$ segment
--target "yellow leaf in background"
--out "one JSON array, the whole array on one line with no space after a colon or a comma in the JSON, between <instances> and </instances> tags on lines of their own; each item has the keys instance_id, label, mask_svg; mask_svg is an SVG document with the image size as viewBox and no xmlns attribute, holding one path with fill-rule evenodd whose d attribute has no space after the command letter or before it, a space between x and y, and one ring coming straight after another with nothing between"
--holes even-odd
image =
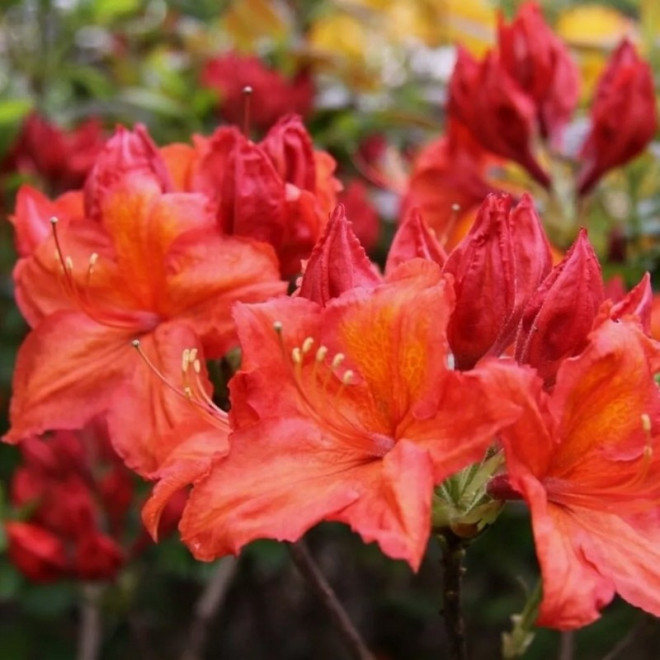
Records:
<instances>
[{"instance_id":1,"label":"yellow leaf in background","mask_svg":"<svg viewBox=\"0 0 660 660\"><path fill-rule=\"evenodd\" d=\"M612 50L624 36L630 36L634 31L634 23L622 14L613 9L594 4L589 4L575 7L562 12L556 25L558 34L572 46L579 48L595 48L604 52Z\"/></svg>"},{"instance_id":2,"label":"yellow leaf in background","mask_svg":"<svg viewBox=\"0 0 660 660\"><path fill-rule=\"evenodd\" d=\"M275 41L284 40L292 33L293 27L289 18L278 2L274 0L233 0L220 19L220 26L223 31L230 36L235 47L241 50L253 50L257 42L266 38Z\"/></svg>"},{"instance_id":3,"label":"yellow leaf in background","mask_svg":"<svg viewBox=\"0 0 660 660\"><path fill-rule=\"evenodd\" d=\"M446 27L446 41L453 43L459 43L470 50L474 55L480 55L493 45L494 41L496 22L496 3L485 0L437 0L438 4L444 6L444 19Z\"/></svg>"},{"instance_id":4,"label":"yellow leaf in background","mask_svg":"<svg viewBox=\"0 0 660 660\"><path fill-rule=\"evenodd\" d=\"M627 36L636 41L635 23L615 10L595 4L573 7L561 13L556 28L557 32L571 47L578 57L582 80L581 93L583 100L591 99L598 79L605 67L609 55L622 39Z\"/></svg>"},{"instance_id":5,"label":"yellow leaf in background","mask_svg":"<svg viewBox=\"0 0 660 660\"><path fill-rule=\"evenodd\" d=\"M324 16L315 22L309 31L308 38L311 46L315 49L332 54L340 55L353 61L363 61L365 54L365 49L369 47L369 42L367 32L360 21L353 15L343 12L336 12Z\"/></svg>"},{"instance_id":6,"label":"yellow leaf in background","mask_svg":"<svg viewBox=\"0 0 660 660\"><path fill-rule=\"evenodd\" d=\"M660 46L660 2L657 0L642 0L641 3L640 15L641 29L647 53L651 53Z\"/></svg>"}]
</instances>

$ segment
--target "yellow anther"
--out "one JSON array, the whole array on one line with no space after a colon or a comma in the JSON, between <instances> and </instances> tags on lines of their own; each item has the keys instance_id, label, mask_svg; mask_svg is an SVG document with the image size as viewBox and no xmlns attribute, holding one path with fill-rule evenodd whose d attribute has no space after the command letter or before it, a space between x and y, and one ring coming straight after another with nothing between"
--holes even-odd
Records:
<instances>
[{"instance_id":1,"label":"yellow anther","mask_svg":"<svg viewBox=\"0 0 660 660\"><path fill-rule=\"evenodd\" d=\"M194 363L197 359L198 350L195 348L190 348L189 351L189 362Z\"/></svg>"},{"instance_id":2,"label":"yellow anther","mask_svg":"<svg viewBox=\"0 0 660 660\"><path fill-rule=\"evenodd\" d=\"M345 358L345 355L342 353L337 353L334 357L331 364L333 369L339 367Z\"/></svg>"},{"instance_id":3,"label":"yellow anther","mask_svg":"<svg viewBox=\"0 0 660 660\"><path fill-rule=\"evenodd\" d=\"M302 350L303 354L304 354L308 353L311 349L314 343L314 339L311 337L307 337L303 342L302 346Z\"/></svg>"},{"instance_id":4,"label":"yellow anther","mask_svg":"<svg viewBox=\"0 0 660 660\"><path fill-rule=\"evenodd\" d=\"M188 368L189 364L189 356L190 352L188 348L187 348L182 351L182 362L181 364L182 372L186 372Z\"/></svg>"},{"instance_id":5,"label":"yellow anther","mask_svg":"<svg viewBox=\"0 0 660 660\"><path fill-rule=\"evenodd\" d=\"M460 204L456 203L455 203L453 204L452 204L451 208L454 213L456 213L460 212L461 208Z\"/></svg>"},{"instance_id":6,"label":"yellow anther","mask_svg":"<svg viewBox=\"0 0 660 660\"><path fill-rule=\"evenodd\" d=\"M201 364L199 359L195 359L192 364L193 364L193 368L196 374L200 374L201 372Z\"/></svg>"},{"instance_id":7,"label":"yellow anther","mask_svg":"<svg viewBox=\"0 0 660 660\"><path fill-rule=\"evenodd\" d=\"M58 222L59 221L57 217L56 216L52 216L50 219L51 226L52 225L56 225Z\"/></svg>"},{"instance_id":8,"label":"yellow anther","mask_svg":"<svg viewBox=\"0 0 660 660\"><path fill-rule=\"evenodd\" d=\"M277 321L273 323L273 327L274 331L278 334L280 334L282 333L283 325L281 322Z\"/></svg>"},{"instance_id":9,"label":"yellow anther","mask_svg":"<svg viewBox=\"0 0 660 660\"><path fill-rule=\"evenodd\" d=\"M140 341L139 339L135 339L131 341L131 344L134 348L139 349L140 347Z\"/></svg>"},{"instance_id":10,"label":"yellow anther","mask_svg":"<svg viewBox=\"0 0 660 660\"><path fill-rule=\"evenodd\" d=\"M352 370L348 370L346 371L345 371L342 377L342 383L345 385L349 385L353 379L354 373Z\"/></svg>"},{"instance_id":11,"label":"yellow anther","mask_svg":"<svg viewBox=\"0 0 660 660\"><path fill-rule=\"evenodd\" d=\"M89 262L89 268L91 269L95 266L98 261L99 257L98 253L95 252L90 255Z\"/></svg>"},{"instance_id":12,"label":"yellow anther","mask_svg":"<svg viewBox=\"0 0 660 660\"><path fill-rule=\"evenodd\" d=\"M188 386L184 386L182 390L185 397L190 400L193 400L193 396L192 389Z\"/></svg>"},{"instance_id":13,"label":"yellow anther","mask_svg":"<svg viewBox=\"0 0 660 660\"><path fill-rule=\"evenodd\" d=\"M324 361L326 357L328 352L328 348L326 346L322 345L317 349L315 358L318 363L322 362Z\"/></svg>"},{"instance_id":14,"label":"yellow anther","mask_svg":"<svg viewBox=\"0 0 660 660\"><path fill-rule=\"evenodd\" d=\"M300 347L295 347L292 351L291 355L292 357L292 361L296 364L301 364L302 362L302 353Z\"/></svg>"},{"instance_id":15,"label":"yellow anther","mask_svg":"<svg viewBox=\"0 0 660 660\"><path fill-rule=\"evenodd\" d=\"M646 413L641 414L641 419L642 427L645 433L649 434L651 431L651 423L650 416Z\"/></svg>"},{"instance_id":16,"label":"yellow anther","mask_svg":"<svg viewBox=\"0 0 660 660\"><path fill-rule=\"evenodd\" d=\"M64 261L65 268L70 272L73 270L73 261L71 257L67 256Z\"/></svg>"}]
</instances>

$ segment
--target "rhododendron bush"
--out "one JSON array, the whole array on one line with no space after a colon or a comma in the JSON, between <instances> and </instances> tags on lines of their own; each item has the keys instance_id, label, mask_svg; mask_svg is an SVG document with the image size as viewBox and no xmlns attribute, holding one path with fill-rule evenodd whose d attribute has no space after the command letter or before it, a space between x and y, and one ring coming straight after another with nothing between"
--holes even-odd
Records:
<instances>
[{"instance_id":1,"label":"rhododendron bush","mask_svg":"<svg viewBox=\"0 0 660 660\"><path fill-rule=\"evenodd\" d=\"M104 9L54 3L20 3L7 10L2 30L13 77L0 101L3 232L4 304L3 478L0 594L13 634L0 634L2 657L319 658L617 657L626 648L640 658L655 658L660 636L660 350L658 215L660 188L655 85L660 16L651 2L625 16L605 7L558 9L527 1L493 11L486 3L323 3L323 11L269 0L252 0L215 8L159 4Z\"/></svg>"}]
</instances>

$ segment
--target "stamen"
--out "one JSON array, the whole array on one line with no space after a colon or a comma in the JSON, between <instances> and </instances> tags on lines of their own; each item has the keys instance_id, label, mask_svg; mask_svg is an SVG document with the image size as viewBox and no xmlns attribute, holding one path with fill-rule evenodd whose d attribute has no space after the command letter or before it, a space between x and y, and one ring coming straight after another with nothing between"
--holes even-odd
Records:
<instances>
[{"instance_id":1,"label":"stamen","mask_svg":"<svg viewBox=\"0 0 660 660\"><path fill-rule=\"evenodd\" d=\"M317 363L320 363L324 361L326 357L328 352L328 348L326 346L322 345L317 349L315 359Z\"/></svg>"},{"instance_id":2,"label":"stamen","mask_svg":"<svg viewBox=\"0 0 660 660\"><path fill-rule=\"evenodd\" d=\"M332 368L335 369L339 367L344 360L346 356L342 353L337 353L334 357L331 363Z\"/></svg>"},{"instance_id":3,"label":"stamen","mask_svg":"<svg viewBox=\"0 0 660 660\"><path fill-rule=\"evenodd\" d=\"M302 345L302 351L304 354L308 353L311 349L314 343L314 340L311 336L306 338L305 339Z\"/></svg>"},{"instance_id":4,"label":"stamen","mask_svg":"<svg viewBox=\"0 0 660 660\"><path fill-rule=\"evenodd\" d=\"M354 374L353 370L348 370L343 374L342 379L342 383L345 385L349 385L352 381Z\"/></svg>"},{"instance_id":5,"label":"stamen","mask_svg":"<svg viewBox=\"0 0 660 660\"><path fill-rule=\"evenodd\" d=\"M250 126L250 102L253 91L253 88L250 86L246 86L242 89L243 101L244 102L243 109L243 132L245 136L249 138Z\"/></svg>"},{"instance_id":6,"label":"stamen","mask_svg":"<svg viewBox=\"0 0 660 660\"><path fill-rule=\"evenodd\" d=\"M201 372L201 362L194 357L198 353L196 348L187 348L182 351L181 363L182 367L182 387L178 388L170 382L168 378L158 369L143 351L139 339L134 339L131 343L150 370L167 388L194 406L210 424L220 428L226 428L228 421L227 413L215 405L204 389L199 376ZM195 373L194 379L190 383L189 368L191 364Z\"/></svg>"},{"instance_id":7,"label":"stamen","mask_svg":"<svg viewBox=\"0 0 660 660\"><path fill-rule=\"evenodd\" d=\"M291 354L292 360L296 365L300 365L302 362L302 353L300 348L299 347L295 347L294 349L293 347Z\"/></svg>"}]
</instances>

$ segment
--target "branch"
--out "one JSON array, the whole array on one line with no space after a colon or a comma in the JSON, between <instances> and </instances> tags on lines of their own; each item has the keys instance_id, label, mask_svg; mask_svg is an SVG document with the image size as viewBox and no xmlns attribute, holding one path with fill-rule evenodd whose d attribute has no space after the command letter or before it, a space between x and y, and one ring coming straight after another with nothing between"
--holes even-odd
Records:
<instances>
[{"instance_id":1,"label":"branch","mask_svg":"<svg viewBox=\"0 0 660 660\"><path fill-rule=\"evenodd\" d=\"M187 642L181 655L181 660L202 660L204 648L207 640L210 624L224 599L237 569L238 561L236 557L228 556L221 560L206 587L197 601L195 608L193 620L190 629Z\"/></svg>"},{"instance_id":2,"label":"branch","mask_svg":"<svg viewBox=\"0 0 660 660\"><path fill-rule=\"evenodd\" d=\"M299 571L321 600L337 629L341 635L346 645L358 660L376 660L354 626L330 585L322 574L304 542L301 540L293 544L287 544L294 563Z\"/></svg>"},{"instance_id":3,"label":"branch","mask_svg":"<svg viewBox=\"0 0 660 660\"><path fill-rule=\"evenodd\" d=\"M439 536L442 544L443 590L444 602L443 615L446 633L449 645L449 659L454 660L466 660L467 654L465 639L465 627L461 607L461 596L462 578L465 571L463 564L465 554L464 541L450 530L445 530Z\"/></svg>"},{"instance_id":4,"label":"branch","mask_svg":"<svg viewBox=\"0 0 660 660\"><path fill-rule=\"evenodd\" d=\"M100 600L104 587L101 585L89 583L82 585L80 605L80 616L77 653L77 660L97 660L100 656L102 640L102 620L100 606Z\"/></svg>"}]
</instances>

